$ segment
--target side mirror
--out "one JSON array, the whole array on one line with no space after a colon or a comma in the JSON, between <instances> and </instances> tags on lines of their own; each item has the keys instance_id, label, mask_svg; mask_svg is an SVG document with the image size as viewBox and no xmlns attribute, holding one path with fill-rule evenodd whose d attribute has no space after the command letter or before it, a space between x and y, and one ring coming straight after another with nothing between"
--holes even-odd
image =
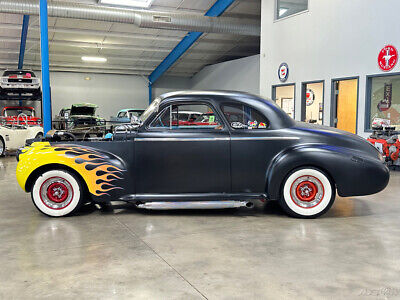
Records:
<instances>
[{"instance_id":1,"label":"side mirror","mask_svg":"<svg viewBox=\"0 0 400 300\"><path fill-rule=\"evenodd\" d=\"M248 127L240 122L232 122L231 125L232 128L237 129L243 129Z\"/></svg>"}]
</instances>

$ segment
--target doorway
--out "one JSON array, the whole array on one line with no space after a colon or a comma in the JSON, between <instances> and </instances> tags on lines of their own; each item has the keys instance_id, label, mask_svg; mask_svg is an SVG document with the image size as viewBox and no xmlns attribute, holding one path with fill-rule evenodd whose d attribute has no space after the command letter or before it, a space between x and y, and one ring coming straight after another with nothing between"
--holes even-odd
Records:
<instances>
[{"instance_id":1,"label":"doorway","mask_svg":"<svg viewBox=\"0 0 400 300\"><path fill-rule=\"evenodd\" d=\"M302 84L302 118L301 120L309 123L313 123L322 125L323 123L324 96L324 81L316 81L314 82L307 82Z\"/></svg>"},{"instance_id":2,"label":"doorway","mask_svg":"<svg viewBox=\"0 0 400 300\"><path fill-rule=\"evenodd\" d=\"M290 117L295 118L295 84L284 84L286 85L281 85L273 86L272 89L272 98L281 109L287 113Z\"/></svg>"},{"instance_id":3,"label":"doorway","mask_svg":"<svg viewBox=\"0 0 400 300\"><path fill-rule=\"evenodd\" d=\"M331 126L335 127L342 130L350 132L356 134L357 130L357 117L358 95L358 90L359 78L348 78L346 79L338 79L332 81L332 111Z\"/></svg>"}]
</instances>

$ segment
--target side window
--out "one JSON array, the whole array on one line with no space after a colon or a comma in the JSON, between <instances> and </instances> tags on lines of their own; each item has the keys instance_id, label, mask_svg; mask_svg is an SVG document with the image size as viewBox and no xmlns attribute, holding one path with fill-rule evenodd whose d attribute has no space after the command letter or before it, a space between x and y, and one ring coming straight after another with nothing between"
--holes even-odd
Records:
<instances>
[{"instance_id":1,"label":"side window","mask_svg":"<svg viewBox=\"0 0 400 300\"><path fill-rule=\"evenodd\" d=\"M264 129L269 127L269 123L267 119L264 115L260 113L256 110L248 106L239 104L235 104L225 104L222 106L222 110L228 122L233 129Z\"/></svg>"},{"instance_id":2,"label":"side window","mask_svg":"<svg viewBox=\"0 0 400 300\"><path fill-rule=\"evenodd\" d=\"M120 112L117 117L119 118L123 118L126 117L126 112Z\"/></svg>"},{"instance_id":3,"label":"side window","mask_svg":"<svg viewBox=\"0 0 400 300\"><path fill-rule=\"evenodd\" d=\"M151 128L168 128L172 130L199 129L208 129L219 130L223 129L222 123L218 117L210 106L206 104L184 104L180 105L175 105L169 106L163 110L149 126ZM188 118L189 115L198 116L197 118ZM185 113L180 113L180 111Z\"/></svg>"}]
</instances>

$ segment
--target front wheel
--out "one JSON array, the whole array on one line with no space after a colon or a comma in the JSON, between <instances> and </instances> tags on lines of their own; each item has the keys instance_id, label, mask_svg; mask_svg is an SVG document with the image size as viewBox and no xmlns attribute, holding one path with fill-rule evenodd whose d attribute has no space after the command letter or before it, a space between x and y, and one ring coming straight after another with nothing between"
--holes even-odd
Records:
<instances>
[{"instance_id":1,"label":"front wheel","mask_svg":"<svg viewBox=\"0 0 400 300\"><path fill-rule=\"evenodd\" d=\"M5 152L5 144L3 139L2 138L1 136L0 138L0 157L4 156Z\"/></svg>"},{"instance_id":2,"label":"front wheel","mask_svg":"<svg viewBox=\"0 0 400 300\"><path fill-rule=\"evenodd\" d=\"M305 218L314 218L326 213L332 205L335 199L336 194L334 185L325 173L317 169L307 167L309 168L301 168L291 172L284 182L280 204L287 214L294 217Z\"/></svg>"},{"instance_id":3,"label":"front wheel","mask_svg":"<svg viewBox=\"0 0 400 300\"><path fill-rule=\"evenodd\" d=\"M83 202L83 189L81 184L74 174L64 170L52 170L44 173L37 178L33 186L31 193L33 203L39 211L48 216L55 217L67 216L77 211Z\"/></svg>"}]
</instances>

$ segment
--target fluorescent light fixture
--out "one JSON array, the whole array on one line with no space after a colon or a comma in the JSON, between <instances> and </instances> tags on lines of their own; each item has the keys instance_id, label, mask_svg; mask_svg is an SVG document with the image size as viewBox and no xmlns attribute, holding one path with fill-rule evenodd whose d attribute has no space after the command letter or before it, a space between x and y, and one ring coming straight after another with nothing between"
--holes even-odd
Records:
<instances>
[{"instance_id":1,"label":"fluorescent light fixture","mask_svg":"<svg viewBox=\"0 0 400 300\"><path fill-rule=\"evenodd\" d=\"M288 10L287 8L280 8L279 11L279 16L281 16L285 14Z\"/></svg>"},{"instance_id":2,"label":"fluorescent light fixture","mask_svg":"<svg viewBox=\"0 0 400 300\"><path fill-rule=\"evenodd\" d=\"M116 6L135 7L145 8L149 8L154 0L98 0L99 3L103 4L107 4Z\"/></svg>"},{"instance_id":3,"label":"fluorescent light fixture","mask_svg":"<svg viewBox=\"0 0 400 300\"><path fill-rule=\"evenodd\" d=\"M107 58L101 57L95 57L87 56L83 56L82 59L82 61L91 62L96 62L103 63L107 62Z\"/></svg>"}]
</instances>

